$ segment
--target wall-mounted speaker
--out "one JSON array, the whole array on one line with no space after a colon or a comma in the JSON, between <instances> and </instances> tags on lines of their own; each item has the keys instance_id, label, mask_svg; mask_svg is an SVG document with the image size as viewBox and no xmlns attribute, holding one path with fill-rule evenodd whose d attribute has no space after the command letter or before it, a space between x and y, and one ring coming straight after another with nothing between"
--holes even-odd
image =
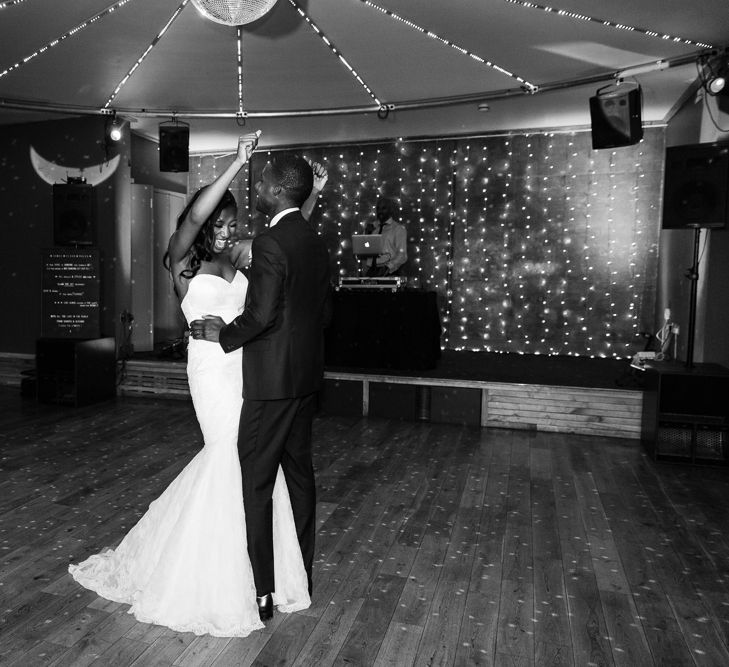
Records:
<instances>
[{"instance_id":1,"label":"wall-mounted speaker","mask_svg":"<svg viewBox=\"0 0 729 667\"><path fill-rule=\"evenodd\" d=\"M710 144L685 145L667 148L666 153L663 210L663 221L662 225L664 229L700 228L721 228L726 226L729 209L729 144Z\"/></svg>"},{"instance_id":2,"label":"wall-mounted speaker","mask_svg":"<svg viewBox=\"0 0 729 667\"><path fill-rule=\"evenodd\" d=\"M589 99L593 149L610 148L632 145L637 143L643 138L643 132L641 112L641 91L640 86L629 88L621 87L615 88L611 85L598 90L596 95ZM605 90L612 87L614 90Z\"/></svg>"},{"instance_id":3,"label":"wall-mounted speaker","mask_svg":"<svg viewBox=\"0 0 729 667\"><path fill-rule=\"evenodd\" d=\"M93 186L83 183L53 184L53 201L54 245L61 246L94 245L96 241L96 194Z\"/></svg>"},{"instance_id":4,"label":"wall-mounted speaker","mask_svg":"<svg viewBox=\"0 0 729 667\"><path fill-rule=\"evenodd\" d=\"M189 172L189 126L174 121L169 124L160 123L159 128L159 167L162 172Z\"/></svg>"}]
</instances>

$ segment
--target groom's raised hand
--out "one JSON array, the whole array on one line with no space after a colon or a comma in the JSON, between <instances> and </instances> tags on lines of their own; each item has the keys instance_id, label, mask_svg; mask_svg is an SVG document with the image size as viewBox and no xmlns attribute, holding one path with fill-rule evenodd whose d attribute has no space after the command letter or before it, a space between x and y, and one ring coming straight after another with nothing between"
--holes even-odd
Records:
<instances>
[{"instance_id":1,"label":"groom's raised hand","mask_svg":"<svg viewBox=\"0 0 729 667\"><path fill-rule=\"evenodd\" d=\"M193 338L197 340L204 340L217 343L219 342L219 336L221 329L225 326L225 322L220 317L212 315L206 315L201 319L195 320L190 323L190 331Z\"/></svg>"}]
</instances>

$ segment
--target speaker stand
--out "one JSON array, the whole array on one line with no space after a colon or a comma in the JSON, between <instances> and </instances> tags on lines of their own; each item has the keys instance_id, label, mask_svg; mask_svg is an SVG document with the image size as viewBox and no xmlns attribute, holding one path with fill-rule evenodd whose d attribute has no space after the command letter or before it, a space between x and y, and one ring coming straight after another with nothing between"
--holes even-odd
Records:
<instances>
[{"instance_id":1,"label":"speaker stand","mask_svg":"<svg viewBox=\"0 0 729 667\"><path fill-rule=\"evenodd\" d=\"M698 280L699 276L699 251L701 228L697 226L694 231L693 266L687 270L685 275L691 282L690 291L689 316L686 361L686 368L691 369L693 366L693 359L696 317Z\"/></svg>"}]
</instances>

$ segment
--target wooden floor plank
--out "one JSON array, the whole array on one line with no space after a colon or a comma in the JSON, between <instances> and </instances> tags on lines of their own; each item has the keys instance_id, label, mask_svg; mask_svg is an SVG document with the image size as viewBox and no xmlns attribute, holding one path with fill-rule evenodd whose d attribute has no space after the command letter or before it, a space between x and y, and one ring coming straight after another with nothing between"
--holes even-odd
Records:
<instances>
[{"instance_id":1,"label":"wooden floor plank","mask_svg":"<svg viewBox=\"0 0 729 667\"><path fill-rule=\"evenodd\" d=\"M582 518L582 510L575 483L576 473L588 470L588 463L571 438L564 437L565 447L552 450L552 466L555 473L555 495L559 534L568 604L573 652L575 665L592 664L602 667L614 664L595 574L592 567L592 561L587 534Z\"/></svg>"},{"instance_id":2,"label":"wooden floor plank","mask_svg":"<svg viewBox=\"0 0 729 667\"><path fill-rule=\"evenodd\" d=\"M67 648L56 643L44 640L36 644L26 653L14 660L5 664L9 667L45 667L52 664L66 652Z\"/></svg>"},{"instance_id":3,"label":"wooden floor plank","mask_svg":"<svg viewBox=\"0 0 729 667\"><path fill-rule=\"evenodd\" d=\"M132 664L136 667L143 665L172 665L192 643L195 639L195 635L191 633L178 633L168 630L151 644Z\"/></svg>"},{"instance_id":4,"label":"wooden floor plank","mask_svg":"<svg viewBox=\"0 0 729 667\"><path fill-rule=\"evenodd\" d=\"M415 626L399 623L391 623L385 636L374 663L374 667L408 667L416 665L416 657L417 651L424 629L420 626Z\"/></svg>"},{"instance_id":5,"label":"wooden floor plank","mask_svg":"<svg viewBox=\"0 0 729 667\"><path fill-rule=\"evenodd\" d=\"M701 613L704 609L700 600L671 596L670 601L692 656L697 665L729 665L729 650L723 642L710 618L707 613Z\"/></svg>"},{"instance_id":6,"label":"wooden floor plank","mask_svg":"<svg viewBox=\"0 0 729 667\"><path fill-rule=\"evenodd\" d=\"M503 655L524 656L529 665L533 663L534 655L535 616L534 603L532 519L530 472L529 468L530 444L529 436L519 432L513 436L509 483L501 591L496 646L497 653Z\"/></svg>"},{"instance_id":7,"label":"wooden floor plank","mask_svg":"<svg viewBox=\"0 0 729 667\"><path fill-rule=\"evenodd\" d=\"M476 552L469 580L464 612L456 654L456 664L494 665L496 639L499 613L507 512L507 503L509 483L509 465L511 454L511 440L507 432L499 437L492 432L482 431L482 443L488 443L498 439L500 443L498 450L492 450L488 471L482 481L485 485L480 522L476 534Z\"/></svg>"},{"instance_id":8,"label":"wooden floor plank","mask_svg":"<svg viewBox=\"0 0 729 667\"><path fill-rule=\"evenodd\" d=\"M531 451L531 528L533 536L533 562L535 641L535 659L549 660L548 655L557 654L560 661L566 660L566 653L563 649L571 646L569 616L561 553L550 455L548 449L534 446Z\"/></svg>"},{"instance_id":9,"label":"wooden floor plank","mask_svg":"<svg viewBox=\"0 0 729 667\"><path fill-rule=\"evenodd\" d=\"M372 665L379 651L405 582L404 578L390 575L379 575L372 585L370 594L362 605L350 631L344 641L342 647L337 655L333 665Z\"/></svg>"},{"instance_id":10,"label":"wooden floor plank","mask_svg":"<svg viewBox=\"0 0 729 667\"><path fill-rule=\"evenodd\" d=\"M334 663L358 615L364 601L361 597L360 599L349 599L344 603L332 602L323 613L293 664L297 667L306 667L313 665L325 667Z\"/></svg>"},{"instance_id":11,"label":"wooden floor plank","mask_svg":"<svg viewBox=\"0 0 729 667\"><path fill-rule=\"evenodd\" d=\"M613 657L616 665L624 667L631 667L635 665L650 664L652 659L646 636L636 608L630 595L615 591L606 591L602 590L601 595L606 624L612 647Z\"/></svg>"},{"instance_id":12,"label":"wooden floor plank","mask_svg":"<svg viewBox=\"0 0 729 667\"><path fill-rule=\"evenodd\" d=\"M117 611L109 615L105 621L79 639L53 663L53 667L84 667L92 663L96 660L116 642L127 633L132 626L137 624L136 620L124 611Z\"/></svg>"},{"instance_id":13,"label":"wooden floor plank","mask_svg":"<svg viewBox=\"0 0 729 667\"><path fill-rule=\"evenodd\" d=\"M230 642L232 638L214 637L207 635L196 637L174 661L173 664L177 667L207 667L215 662L218 657Z\"/></svg>"},{"instance_id":14,"label":"wooden floor plank","mask_svg":"<svg viewBox=\"0 0 729 667\"><path fill-rule=\"evenodd\" d=\"M122 637L109 647L95 660L89 664L93 667L129 667L148 647L144 644Z\"/></svg>"}]
</instances>

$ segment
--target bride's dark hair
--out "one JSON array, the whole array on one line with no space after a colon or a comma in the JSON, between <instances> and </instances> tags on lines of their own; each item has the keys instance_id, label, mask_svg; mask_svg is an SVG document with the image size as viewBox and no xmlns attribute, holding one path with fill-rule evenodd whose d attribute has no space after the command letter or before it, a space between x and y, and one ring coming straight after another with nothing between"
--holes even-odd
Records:
<instances>
[{"instance_id":1,"label":"bride's dark hair","mask_svg":"<svg viewBox=\"0 0 729 667\"><path fill-rule=\"evenodd\" d=\"M230 208L237 210L237 203L231 191L227 190L211 214L201 227L188 253L190 260L190 266L180 272L180 276L187 279L194 277L200 268L202 261L210 261L213 255L212 251L215 237L215 224L223 210ZM197 199L206 186L196 191L178 217L176 229L180 227ZM164 267L170 270L169 253L165 252L163 260Z\"/></svg>"}]
</instances>

